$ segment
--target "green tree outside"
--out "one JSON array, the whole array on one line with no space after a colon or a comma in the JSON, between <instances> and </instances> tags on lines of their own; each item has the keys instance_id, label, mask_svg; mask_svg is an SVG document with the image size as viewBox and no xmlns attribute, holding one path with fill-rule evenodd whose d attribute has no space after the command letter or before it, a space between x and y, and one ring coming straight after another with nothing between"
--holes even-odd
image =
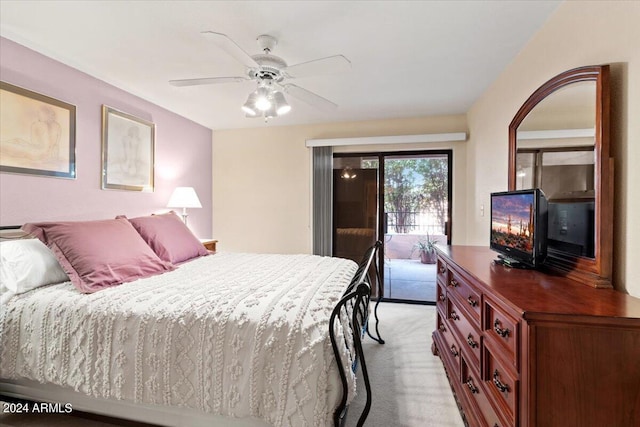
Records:
<instances>
[{"instance_id":1,"label":"green tree outside","mask_svg":"<svg viewBox=\"0 0 640 427\"><path fill-rule=\"evenodd\" d=\"M385 211L391 215L390 224L396 233L407 233L415 230L417 213L428 212L436 216L439 227L443 230L447 218L448 188L448 163L446 158L438 157L427 157L429 158L391 159L385 161L385 178L384 189ZM364 160L362 166L364 168L378 168L378 160Z\"/></svg>"}]
</instances>

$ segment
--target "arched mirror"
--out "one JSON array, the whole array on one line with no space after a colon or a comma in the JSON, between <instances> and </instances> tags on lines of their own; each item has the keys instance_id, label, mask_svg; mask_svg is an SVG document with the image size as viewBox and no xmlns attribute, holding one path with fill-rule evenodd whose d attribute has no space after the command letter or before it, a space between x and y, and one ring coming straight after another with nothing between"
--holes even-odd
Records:
<instances>
[{"instance_id":1,"label":"arched mirror","mask_svg":"<svg viewBox=\"0 0 640 427\"><path fill-rule=\"evenodd\" d=\"M610 156L609 137L609 66L578 67L552 78L533 93L520 109L509 126L509 190L541 188L549 201L548 253L545 265L548 269L594 287L611 287L613 220L613 163Z\"/></svg>"}]
</instances>

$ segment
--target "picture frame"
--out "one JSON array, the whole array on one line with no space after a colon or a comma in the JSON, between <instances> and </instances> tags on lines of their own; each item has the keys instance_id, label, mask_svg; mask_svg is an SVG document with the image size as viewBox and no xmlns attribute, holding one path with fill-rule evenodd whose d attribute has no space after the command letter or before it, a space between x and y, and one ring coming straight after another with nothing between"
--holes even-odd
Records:
<instances>
[{"instance_id":1,"label":"picture frame","mask_svg":"<svg viewBox=\"0 0 640 427\"><path fill-rule=\"evenodd\" d=\"M76 106L56 99L0 80L0 152L0 172L72 179L76 179Z\"/></svg>"},{"instance_id":2,"label":"picture frame","mask_svg":"<svg viewBox=\"0 0 640 427\"><path fill-rule=\"evenodd\" d=\"M102 105L102 170L101 177L102 189L107 189L150 192L154 191L155 124L151 122L134 116L105 105Z\"/></svg>"}]
</instances>

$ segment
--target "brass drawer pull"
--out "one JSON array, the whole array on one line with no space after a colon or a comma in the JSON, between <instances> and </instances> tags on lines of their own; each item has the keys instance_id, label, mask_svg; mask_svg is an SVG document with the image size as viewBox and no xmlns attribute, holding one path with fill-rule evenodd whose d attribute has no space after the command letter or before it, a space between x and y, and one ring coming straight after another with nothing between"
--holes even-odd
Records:
<instances>
[{"instance_id":1,"label":"brass drawer pull","mask_svg":"<svg viewBox=\"0 0 640 427\"><path fill-rule=\"evenodd\" d=\"M507 328L501 328L501 323L497 318L494 322L494 331L500 336L504 338L505 338L510 334L510 330Z\"/></svg>"},{"instance_id":2,"label":"brass drawer pull","mask_svg":"<svg viewBox=\"0 0 640 427\"><path fill-rule=\"evenodd\" d=\"M445 301L445 296L446 295L442 294L439 296L439 300L441 301Z\"/></svg>"},{"instance_id":3,"label":"brass drawer pull","mask_svg":"<svg viewBox=\"0 0 640 427\"><path fill-rule=\"evenodd\" d=\"M466 384L471 392L473 394L477 394L479 391L477 387L473 384L473 381L471 377L470 377L466 383Z\"/></svg>"},{"instance_id":4,"label":"brass drawer pull","mask_svg":"<svg viewBox=\"0 0 640 427\"><path fill-rule=\"evenodd\" d=\"M478 303L476 300L472 299L472 298L470 295L467 299L467 301L472 307L476 307Z\"/></svg>"},{"instance_id":5,"label":"brass drawer pull","mask_svg":"<svg viewBox=\"0 0 640 427\"><path fill-rule=\"evenodd\" d=\"M449 286L454 287L458 287L459 284L455 279L451 279L450 282Z\"/></svg>"},{"instance_id":6,"label":"brass drawer pull","mask_svg":"<svg viewBox=\"0 0 640 427\"><path fill-rule=\"evenodd\" d=\"M476 348L478 347L478 343L477 342L473 340L473 338L472 334L469 334L467 338L467 342L471 348Z\"/></svg>"},{"instance_id":7,"label":"brass drawer pull","mask_svg":"<svg viewBox=\"0 0 640 427\"><path fill-rule=\"evenodd\" d=\"M499 379L499 373L497 369L494 371L493 378L493 382L500 392L509 392L509 386L505 384L502 383Z\"/></svg>"},{"instance_id":8,"label":"brass drawer pull","mask_svg":"<svg viewBox=\"0 0 640 427\"><path fill-rule=\"evenodd\" d=\"M444 326L444 325L441 324L439 327L439 330L444 333L445 331L446 333L446 330Z\"/></svg>"},{"instance_id":9,"label":"brass drawer pull","mask_svg":"<svg viewBox=\"0 0 640 427\"><path fill-rule=\"evenodd\" d=\"M442 264L439 268L439 272L440 274L444 274L446 271L446 269Z\"/></svg>"},{"instance_id":10,"label":"brass drawer pull","mask_svg":"<svg viewBox=\"0 0 640 427\"><path fill-rule=\"evenodd\" d=\"M451 319L455 320L459 320L460 318L455 311L451 311L450 316Z\"/></svg>"},{"instance_id":11,"label":"brass drawer pull","mask_svg":"<svg viewBox=\"0 0 640 427\"><path fill-rule=\"evenodd\" d=\"M456 349L455 345L451 345L450 351L453 356L456 357L459 355L458 351Z\"/></svg>"}]
</instances>

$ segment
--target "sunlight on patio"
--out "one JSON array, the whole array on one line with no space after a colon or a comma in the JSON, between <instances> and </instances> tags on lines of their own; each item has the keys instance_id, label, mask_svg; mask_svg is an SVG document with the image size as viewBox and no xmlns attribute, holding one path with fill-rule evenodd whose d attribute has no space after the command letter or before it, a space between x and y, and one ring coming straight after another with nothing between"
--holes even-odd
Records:
<instances>
[{"instance_id":1,"label":"sunlight on patio","mask_svg":"<svg viewBox=\"0 0 640 427\"><path fill-rule=\"evenodd\" d=\"M424 235L418 234L385 234L384 291L385 298L422 301L436 301L436 265L420 263L419 253L413 249L415 244ZM446 236L431 236L442 242L446 242Z\"/></svg>"}]
</instances>

